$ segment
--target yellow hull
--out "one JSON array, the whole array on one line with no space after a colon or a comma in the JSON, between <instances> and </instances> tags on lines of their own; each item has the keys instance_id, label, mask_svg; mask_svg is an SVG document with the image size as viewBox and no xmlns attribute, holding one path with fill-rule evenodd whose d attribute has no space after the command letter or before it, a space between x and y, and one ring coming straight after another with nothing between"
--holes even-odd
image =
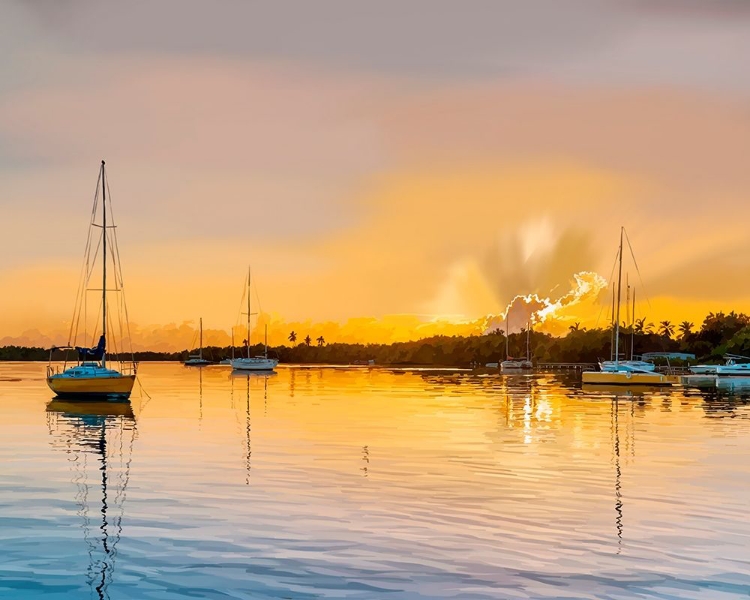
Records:
<instances>
[{"instance_id":1,"label":"yellow hull","mask_svg":"<svg viewBox=\"0 0 750 600\"><path fill-rule=\"evenodd\" d=\"M79 416L100 416L104 417L117 416L133 417L133 410L130 401L123 401L119 402L90 400L83 402L77 402L74 400L56 400L50 401L47 405L47 411Z\"/></svg>"},{"instance_id":2,"label":"yellow hull","mask_svg":"<svg viewBox=\"0 0 750 600\"><path fill-rule=\"evenodd\" d=\"M674 382L674 378L669 376L657 373L616 372L590 371L582 372L582 383L587 384L610 385L617 385L630 386L635 385L658 386L671 386Z\"/></svg>"},{"instance_id":3,"label":"yellow hull","mask_svg":"<svg viewBox=\"0 0 750 600\"><path fill-rule=\"evenodd\" d=\"M68 378L56 377L47 377L47 383L51 390L60 398L91 399L100 399L109 397L122 398L129 398L135 382L136 375L124 375L120 377L72 377Z\"/></svg>"}]
</instances>

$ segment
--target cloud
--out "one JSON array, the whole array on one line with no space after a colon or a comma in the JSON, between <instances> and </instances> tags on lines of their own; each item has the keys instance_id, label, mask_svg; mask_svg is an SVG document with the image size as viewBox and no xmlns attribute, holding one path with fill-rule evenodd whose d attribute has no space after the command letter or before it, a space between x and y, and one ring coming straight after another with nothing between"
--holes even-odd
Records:
<instances>
[{"instance_id":1,"label":"cloud","mask_svg":"<svg viewBox=\"0 0 750 600\"><path fill-rule=\"evenodd\" d=\"M93 56L132 55L206 57L298 63L316 69L374 73L425 80L523 77L556 74L594 80L614 74L615 78L707 85L746 86L743 57L748 54L747 28L750 23L750 11L739 1L602 2L593 0L527 0L521 3L508 0L471 0L457 4L448 0L414 0L406 4L392 0L372 4L333 0L305 3L284 0L268 3L227 0L218 5L198 0L99 2L69 0L5 3L5 20L14 24L10 31L26 28L28 39L54 41L62 53ZM707 40L724 40L724 44L701 43Z\"/></svg>"}]
</instances>

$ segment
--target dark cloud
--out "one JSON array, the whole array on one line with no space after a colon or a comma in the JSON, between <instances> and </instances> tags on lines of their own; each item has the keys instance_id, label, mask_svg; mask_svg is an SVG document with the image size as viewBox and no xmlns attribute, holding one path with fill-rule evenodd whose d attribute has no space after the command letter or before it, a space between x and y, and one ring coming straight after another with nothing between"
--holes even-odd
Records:
<instances>
[{"instance_id":1,"label":"dark cloud","mask_svg":"<svg viewBox=\"0 0 750 600\"><path fill-rule=\"evenodd\" d=\"M593 51L636 23L631 15L594 0L527 0L523 2L476 0L461 2L442 0L389 1L372 3L331 0L312 2L275 1L271 2L181 0L110 2L40 0L20 3L46 35L52 35L68 51L107 53L120 52L180 54L214 54L301 61L332 67L373 70L406 75L496 75Z\"/></svg>"}]
</instances>

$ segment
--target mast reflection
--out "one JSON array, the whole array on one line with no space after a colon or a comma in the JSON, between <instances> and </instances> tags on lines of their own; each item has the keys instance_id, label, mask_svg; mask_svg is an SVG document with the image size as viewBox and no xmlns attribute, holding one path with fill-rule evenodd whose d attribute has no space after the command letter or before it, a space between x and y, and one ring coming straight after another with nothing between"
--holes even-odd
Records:
<instances>
[{"instance_id":1,"label":"mast reflection","mask_svg":"<svg viewBox=\"0 0 750 600\"><path fill-rule=\"evenodd\" d=\"M612 399L611 410L611 423L613 450L613 459L615 470L615 509L616 515L615 519L616 525L618 545L617 554L620 554L621 550L623 535L623 508L622 493L620 455L619 416L619 408L618 395Z\"/></svg>"},{"instance_id":2,"label":"mast reflection","mask_svg":"<svg viewBox=\"0 0 750 600\"><path fill-rule=\"evenodd\" d=\"M93 594L100 600L108 599L115 565L116 550L122 531L122 521L134 441L137 434L136 421L130 402L104 402L51 400L47 405L48 425L53 447L67 453L72 472L72 482L76 487L75 499L82 522L83 535L88 546L89 562L87 582Z\"/></svg>"},{"instance_id":3,"label":"mast reflection","mask_svg":"<svg viewBox=\"0 0 750 600\"><path fill-rule=\"evenodd\" d=\"M250 481L251 461L252 452L251 445L251 434L252 430L251 423L250 392L251 384L251 380L258 381L262 379L264 386L264 416L267 408L268 379L277 374L274 372L264 372L254 373L246 371L237 371L233 370L231 373L232 385L231 389L232 397L232 405L234 408L234 379L246 379L245 427L245 467L246 475L245 484L249 485Z\"/></svg>"}]
</instances>

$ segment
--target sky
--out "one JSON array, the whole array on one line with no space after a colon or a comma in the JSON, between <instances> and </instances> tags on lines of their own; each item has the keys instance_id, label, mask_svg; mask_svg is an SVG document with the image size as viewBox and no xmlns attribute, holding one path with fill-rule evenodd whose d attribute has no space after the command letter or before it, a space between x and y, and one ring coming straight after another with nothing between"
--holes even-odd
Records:
<instances>
[{"instance_id":1,"label":"sky","mask_svg":"<svg viewBox=\"0 0 750 600\"><path fill-rule=\"evenodd\" d=\"M8 0L0 10L0 343L50 344L67 339L100 160L106 158L135 347L178 350L192 343L199 316L203 318L207 343L227 343L238 315L247 267L252 266L261 313L253 339L267 322L272 343L280 343L291 330L333 341L388 341L444 333L480 333L498 325L514 297L536 294L546 312L538 327L561 334L571 322L604 326L609 295L602 282L611 276L621 225L627 229L640 273L626 253L626 275L639 294L636 312L649 320L700 321L708 311L750 309L750 238L747 234L750 180L750 4L742 0L502 1L320 2L177 1ZM528 317L521 311L510 327L520 327Z\"/></svg>"}]
</instances>

